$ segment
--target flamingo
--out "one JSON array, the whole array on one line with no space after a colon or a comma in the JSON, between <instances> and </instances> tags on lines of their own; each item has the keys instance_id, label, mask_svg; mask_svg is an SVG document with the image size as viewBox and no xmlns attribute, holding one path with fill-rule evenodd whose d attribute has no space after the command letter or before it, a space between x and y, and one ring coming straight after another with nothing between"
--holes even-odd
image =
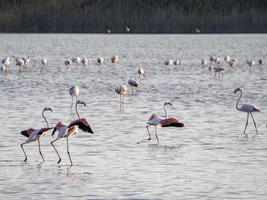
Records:
<instances>
[{"instance_id":1,"label":"flamingo","mask_svg":"<svg viewBox=\"0 0 267 200\"><path fill-rule=\"evenodd\" d=\"M77 98L79 95L79 87L75 85L73 86L69 89L69 95L72 97L71 110L73 106L73 100L75 96L77 102Z\"/></svg>"},{"instance_id":2,"label":"flamingo","mask_svg":"<svg viewBox=\"0 0 267 200\"><path fill-rule=\"evenodd\" d=\"M25 65L26 65L30 64L31 60L29 57L29 56L25 57L22 57L22 61L23 60Z\"/></svg>"},{"instance_id":3,"label":"flamingo","mask_svg":"<svg viewBox=\"0 0 267 200\"><path fill-rule=\"evenodd\" d=\"M44 114L44 112L49 111L53 112L52 111L52 109L50 108L45 107L42 111L42 116L44 119L47 125L47 127L46 128L36 129L30 128L26 130L22 131L21 130L21 134L27 137L28 138L25 142L21 144L21 147L25 156L24 162L25 161L27 161L27 156L25 151L23 147L23 145L28 143L33 142L37 140L38 142L38 144L39 152L41 156L43 161L45 161L41 151L40 144L40 140L41 136L43 136L45 132L46 132L51 129L53 129L53 127L51 127L50 129L49 124Z\"/></svg>"},{"instance_id":4,"label":"flamingo","mask_svg":"<svg viewBox=\"0 0 267 200\"><path fill-rule=\"evenodd\" d=\"M181 60L174 60L174 65L181 65Z\"/></svg>"},{"instance_id":5,"label":"flamingo","mask_svg":"<svg viewBox=\"0 0 267 200\"><path fill-rule=\"evenodd\" d=\"M86 58L82 58L81 61L81 62L85 68L89 63L90 61L90 59Z\"/></svg>"},{"instance_id":6,"label":"flamingo","mask_svg":"<svg viewBox=\"0 0 267 200\"><path fill-rule=\"evenodd\" d=\"M141 77L144 77L145 79L145 70L142 68L141 68L138 70L139 80L141 84Z\"/></svg>"},{"instance_id":7,"label":"flamingo","mask_svg":"<svg viewBox=\"0 0 267 200\"><path fill-rule=\"evenodd\" d=\"M220 77L221 74L222 79L224 74L223 72L226 70L222 67L220 66L213 66L212 65L211 70L214 74L213 77L214 79L218 73Z\"/></svg>"},{"instance_id":8,"label":"flamingo","mask_svg":"<svg viewBox=\"0 0 267 200\"><path fill-rule=\"evenodd\" d=\"M16 65L19 66L18 73L19 74L21 74L22 69L21 69L24 65L25 64L24 60L20 58L16 58Z\"/></svg>"},{"instance_id":9,"label":"flamingo","mask_svg":"<svg viewBox=\"0 0 267 200\"><path fill-rule=\"evenodd\" d=\"M263 64L263 58L260 58L258 62L260 66L261 65Z\"/></svg>"},{"instance_id":10,"label":"flamingo","mask_svg":"<svg viewBox=\"0 0 267 200\"><path fill-rule=\"evenodd\" d=\"M78 133L78 128L79 128L85 132L87 132L93 134L93 132L89 124L85 118L80 118L77 107L79 105L77 104L82 104L85 106L87 105L83 102L78 100L76 102L76 113L78 117L78 119L72 122L67 126L62 123L63 122L58 122L54 129L52 133L52 137L55 133L56 132L58 132L57 137L55 140L51 141L51 144L55 151L59 159L57 163L59 164L61 162L61 158L57 150L53 144L56 141L62 138L66 138L67 142L67 153L69 157L71 165L72 167L73 163L70 155L68 141L68 137L73 134Z\"/></svg>"},{"instance_id":11,"label":"flamingo","mask_svg":"<svg viewBox=\"0 0 267 200\"><path fill-rule=\"evenodd\" d=\"M107 29L107 33L110 34L111 32L111 30L109 29Z\"/></svg>"},{"instance_id":12,"label":"flamingo","mask_svg":"<svg viewBox=\"0 0 267 200\"><path fill-rule=\"evenodd\" d=\"M2 65L1 64L0 69L2 72L7 72L8 71L8 67L7 69L6 65Z\"/></svg>"},{"instance_id":13,"label":"flamingo","mask_svg":"<svg viewBox=\"0 0 267 200\"><path fill-rule=\"evenodd\" d=\"M76 66L81 62L81 58L79 57L75 57L71 59L73 60L72 61Z\"/></svg>"},{"instance_id":14,"label":"flamingo","mask_svg":"<svg viewBox=\"0 0 267 200\"><path fill-rule=\"evenodd\" d=\"M231 59L229 56L225 56L224 59L226 63L229 63Z\"/></svg>"},{"instance_id":15,"label":"flamingo","mask_svg":"<svg viewBox=\"0 0 267 200\"><path fill-rule=\"evenodd\" d=\"M133 87L137 88L139 85L138 81L135 79L131 78L128 80L128 84L132 87L132 96L133 94Z\"/></svg>"},{"instance_id":16,"label":"flamingo","mask_svg":"<svg viewBox=\"0 0 267 200\"><path fill-rule=\"evenodd\" d=\"M127 90L127 86L123 85L117 85L115 88L116 94L117 92L120 96L120 111L122 111L122 106L124 102L124 97L127 93L128 89Z\"/></svg>"},{"instance_id":17,"label":"flamingo","mask_svg":"<svg viewBox=\"0 0 267 200\"><path fill-rule=\"evenodd\" d=\"M148 141L151 140L151 134L149 130L149 126L153 125L154 127L155 125L155 135L158 143L159 145L159 139L157 133L157 127L184 127L184 123L183 123L180 121L175 117L169 117L166 108L167 105L171 106L173 105L169 102L165 102L163 107L165 112L165 116L162 118L163 117L158 117L155 113L150 117L146 127L147 129L149 138L144 141Z\"/></svg>"},{"instance_id":18,"label":"flamingo","mask_svg":"<svg viewBox=\"0 0 267 200\"><path fill-rule=\"evenodd\" d=\"M202 67L205 67L203 66L207 65L207 61L203 58L202 57L201 62Z\"/></svg>"},{"instance_id":19,"label":"flamingo","mask_svg":"<svg viewBox=\"0 0 267 200\"><path fill-rule=\"evenodd\" d=\"M71 64L73 62L69 59L68 59L64 61L64 65L67 66Z\"/></svg>"},{"instance_id":20,"label":"flamingo","mask_svg":"<svg viewBox=\"0 0 267 200\"><path fill-rule=\"evenodd\" d=\"M117 64L119 63L119 57L117 55L113 55L115 56L112 56L111 61L112 63Z\"/></svg>"},{"instance_id":21,"label":"flamingo","mask_svg":"<svg viewBox=\"0 0 267 200\"><path fill-rule=\"evenodd\" d=\"M166 60L164 63L166 66L174 64L173 63L173 61L171 60Z\"/></svg>"},{"instance_id":22,"label":"flamingo","mask_svg":"<svg viewBox=\"0 0 267 200\"><path fill-rule=\"evenodd\" d=\"M247 60L247 64L249 65L251 71L251 67L255 64L255 62L251 60Z\"/></svg>"},{"instance_id":23,"label":"flamingo","mask_svg":"<svg viewBox=\"0 0 267 200\"><path fill-rule=\"evenodd\" d=\"M260 112L260 109L255 106L251 104L243 104L239 107L238 108L238 104L242 96L242 90L239 88L238 88L233 92L235 93L240 92L240 95L238 100L236 104L236 109L240 111L248 113L247 114L247 119L245 127L243 134L245 134L246 130L248 124L249 116L250 115L254 123L255 128L256 130L256 134L258 134L258 132L257 128L256 123L253 117L252 112ZM247 138L247 133L246 136Z\"/></svg>"},{"instance_id":24,"label":"flamingo","mask_svg":"<svg viewBox=\"0 0 267 200\"><path fill-rule=\"evenodd\" d=\"M100 57L98 57L97 60L98 64L102 64L104 62L104 58Z\"/></svg>"},{"instance_id":25,"label":"flamingo","mask_svg":"<svg viewBox=\"0 0 267 200\"><path fill-rule=\"evenodd\" d=\"M48 60L46 58L42 58L41 61L42 67L40 71L41 74L42 71L48 63Z\"/></svg>"}]
</instances>

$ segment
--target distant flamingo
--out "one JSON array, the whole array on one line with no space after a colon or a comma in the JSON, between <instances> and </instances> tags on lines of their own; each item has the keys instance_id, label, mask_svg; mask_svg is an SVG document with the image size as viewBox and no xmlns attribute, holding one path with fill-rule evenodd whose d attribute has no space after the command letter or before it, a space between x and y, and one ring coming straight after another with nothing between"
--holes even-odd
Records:
<instances>
[{"instance_id":1,"label":"distant flamingo","mask_svg":"<svg viewBox=\"0 0 267 200\"><path fill-rule=\"evenodd\" d=\"M124 102L124 97L127 93L128 89L127 90L127 86L123 85L117 85L115 88L116 94L117 92L120 96L120 111L122 111L122 109Z\"/></svg>"},{"instance_id":2,"label":"distant flamingo","mask_svg":"<svg viewBox=\"0 0 267 200\"><path fill-rule=\"evenodd\" d=\"M145 78L145 70L142 68L141 68L138 70L139 80L141 84L141 79L142 77Z\"/></svg>"},{"instance_id":3,"label":"distant flamingo","mask_svg":"<svg viewBox=\"0 0 267 200\"><path fill-rule=\"evenodd\" d=\"M128 80L128 84L132 87L132 96L133 94L133 87L137 88L139 85L138 81L135 79L131 78Z\"/></svg>"},{"instance_id":4,"label":"distant flamingo","mask_svg":"<svg viewBox=\"0 0 267 200\"><path fill-rule=\"evenodd\" d=\"M104 58L100 57L98 57L97 60L98 64L102 64L104 62Z\"/></svg>"},{"instance_id":5,"label":"distant flamingo","mask_svg":"<svg viewBox=\"0 0 267 200\"><path fill-rule=\"evenodd\" d=\"M25 142L21 144L21 147L24 153L25 157L24 161L27 161L27 156L25 151L23 147L23 145L37 140L38 142L39 152L41 156L43 161L45 161L41 151L40 144L40 140L41 136L43 136L45 132L46 132L51 129L53 129L53 127L51 128L49 128L49 124L44 114L44 112L49 111L53 112L51 108L44 108L42 112L42 115L47 125L47 128L35 129L31 128L20 132L20 133L28 138Z\"/></svg>"},{"instance_id":6,"label":"distant flamingo","mask_svg":"<svg viewBox=\"0 0 267 200\"><path fill-rule=\"evenodd\" d=\"M82 58L81 61L81 62L85 68L90 62L90 59L85 57L86 58Z\"/></svg>"},{"instance_id":7,"label":"distant flamingo","mask_svg":"<svg viewBox=\"0 0 267 200\"><path fill-rule=\"evenodd\" d=\"M263 64L263 58L260 58L258 62L260 66L261 65Z\"/></svg>"},{"instance_id":8,"label":"distant flamingo","mask_svg":"<svg viewBox=\"0 0 267 200\"><path fill-rule=\"evenodd\" d=\"M255 106L251 104L244 104L240 106L242 107L238 107L238 104L242 96L242 90L239 88L238 88L233 92L235 93L240 92L240 95L238 100L236 104L236 109L240 111L248 113L247 114L247 119L245 128L243 134L245 134L248 123L249 117L250 114L252 119L253 120L257 135L258 133L258 132L257 128L256 123L253 117L252 112L260 112L260 109ZM246 136L247 138L247 133Z\"/></svg>"},{"instance_id":9,"label":"distant flamingo","mask_svg":"<svg viewBox=\"0 0 267 200\"><path fill-rule=\"evenodd\" d=\"M173 61L171 60L166 60L164 63L166 66L174 64L173 63Z\"/></svg>"},{"instance_id":10,"label":"distant flamingo","mask_svg":"<svg viewBox=\"0 0 267 200\"><path fill-rule=\"evenodd\" d=\"M64 65L67 66L71 64L73 62L69 59L68 59L64 61Z\"/></svg>"},{"instance_id":11,"label":"distant flamingo","mask_svg":"<svg viewBox=\"0 0 267 200\"><path fill-rule=\"evenodd\" d=\"M221 78L223 78L224 72L225 71L224 67L218 66L212 66L211 71L213 74L213 76L214 80L216 76L218 73L219 77L221 76Z\"/></svg>"},{"instance_id":12,"label":"distant flamingo","mask_svg":"<svg viewBox=\"0 0 267 200\"><path fill-rule=\"evenodd\" d=\"M75 85L73 86L69 89L69 94L72 98L71 109L72 111L74 96L76 98L75 101L77 101L77 97L79 96L79 87Z\"/></svg>"},{"instance_id":13,"label":"distant flamingo","mask_svg":"<svg viewBox=\"0 0 267 200\"><path fill-rule=\"evenodd\" d=\"M207 65L207 61L203 58L202 57L201 62L202 67L206 66Z\"/></svg>"},{"instance_id":14,"label":"distant flamingo","mask_svg":"<svg viewBox=\"0 0 267 200\"><path fill-rule=\"evenodd\" d=\"M42 67L40 71L41 74L42 71L48 63L48 60L46 58L42 58L41 61Z\"/></svg>"},{"instance_id":15,"label":"distant flamingo","mask_svg":"<svg viewBox=\"0 0 267 200\"><path fill-rule=\"evenodd\" d=\"M157 127L184 127L184 123L180 122L176 117L168 117L168 114L166 108L167 105L171 106L173 105L169 102L165 102L163 108L164 106L165 116L164 118L160 117L158 117L155 113L150 117L148 122L147 123L148 125L146 126L148 133L149 138L147 139L146 140L146 141L151 140L151 135L149 130L149 126L153 125L154 127L155 125L155 135L158 143L159 145L159 141L157 133Z\"/></svg>"},{"instance_id":16,"label":"distant flamingo","mask_svg":"<svg viewBox=\"0 0 267 200\"><path fill-rule=\"evenodd\" d=\"M117 55L113 55L115 56L112 56L111 61L112 63L117 64L119 63L119 57Z\"/></svg>"},{"instance_id":17,"label":"distant flamingo","mask_svg":"<svg viewBox=\"0 0 267 200\"><path fill-rule=\"evenodd\" d=\"M181 65L181 60L174 60L173 64L174 62L174 65Z\"/></svg>"},{"instance_id":18,"label":"distant flamingo","mask_svg":"<svg viewBox=\"0 0 267 200\"><path fill-rule=\"evenodd\" d=\"M58 132L57 138L55 140L51 141L51 144L56 152L59 159L58 161L58 165L61 161L61 158L57 150L53 144L53 143L61 138L66 138L67 142L67 153L69 157L71 165L73 165L69 150L68 139L69 136L74 134L78 132L78 128L79 128L85 132L92 133L93 135L93 132L89 124L85 118L80 118L77 107L79 105L77 104L82 104L85 106L87 105L83 102L78 100L76 103L76 113L78 117L78 119L70 123L69 126L64 125L62 122L58 122L56 126L53 131L52 135L54 135L55 132Z\"/></svg>"},{"instance_id":19,"label":"distant flamingo","mask_svg":"<svg viewBox=\"0 0 267 200\"><path fill-rule=\"evenodd\" d=\"M25 63L23 59L19 58L16 58L16 65L19 66L18 70L18 74L21 74L22 68L23 67Z\"/></svg>"}]
</instances>

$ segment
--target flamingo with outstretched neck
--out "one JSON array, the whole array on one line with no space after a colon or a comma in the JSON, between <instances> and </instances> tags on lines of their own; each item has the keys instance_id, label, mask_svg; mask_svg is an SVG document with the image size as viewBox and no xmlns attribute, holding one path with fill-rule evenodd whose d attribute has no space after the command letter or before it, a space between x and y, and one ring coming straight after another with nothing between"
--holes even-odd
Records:
<instances>
[{"instance_id":1,"label":"flamingo with outstretched neck","mask_svg":"<svg viewBox=\"0 0 267 200\"><path fill-rule=\"evenodd\" d=\"M26 130L22 131L21 130L21 134L27 137L28 138L25 142L21 144L21 147L24 153L25 157L24 161L27 161L27 156L25 151L23 147L23 145L31 142L38 141L38 144L39 152L41 156L43 161L45 161L41 151L40 144L40 140L41 136L43 136L45 132L47 132L49 130L55 128L53 127L49 128L49 124L44 114L44 112L49 111L53 112L51 108L44 108L42 112L42 117L43 117L45 121L47 126L46 128L36 129L30 128Z\"/></svg>"},{"instance_id":2,"label":"flamingo with outstretched neck","mask_svg":"<svg viewBox=\"0 0 267 200\"><path fill-rule=\"evenodd\" d=\"M63 122L58 122L54 129L52 133L52 137L57 131L57 137L55 140L51 141L51 144L55 151L59 159L57 163L59 164L61 162L61 158L58 152L53 143L62 138L66 138L67 144L67 153L69 157L71 165L72 167L73 163L70 154L69 150L69 146L68 137L78 132L78 128L84 131L85 132L92 133L93 135L93 132L89 124L85 118L80 118L80 116L78 112L78 107L77 109L78 104L82 104L85 106L87 105L83 102L78 100L76 102L76 112L78 119L74 121L73 121L67 126L62 123Z\"/></svg>"},{"instance_id":3,"label":"flamingo with outstretched neck","mask_svg":"<svg viewBox=\"0 0 267 200\"><path fill-rule=\"evenodd\" d=\"M235 89L234 93L240 92L240 95L238 100L236 104L236 109L242 112L246 112L247 114L247 119L245 127L243 134L247 137L247 134L245 134L247 126L248 126L249 115L250 115L254 123L255 128L256 130L256 134L258 134L258 132L257 128L256 123L252 114L254 112L260 112L260 109L255 106L251 104L243 104L240 106L238 106L240 100L242 96L242 90L240 88L236 88L238 89Z\"/></svg>"}]
</instances>

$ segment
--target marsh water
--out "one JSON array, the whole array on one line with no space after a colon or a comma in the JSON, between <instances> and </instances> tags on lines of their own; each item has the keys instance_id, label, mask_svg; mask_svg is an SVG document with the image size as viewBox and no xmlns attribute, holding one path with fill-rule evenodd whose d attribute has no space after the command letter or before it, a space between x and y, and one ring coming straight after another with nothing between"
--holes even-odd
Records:
<instances>
[{"instance_id":1,"label":"marsh water","mask_svg":"<svg viewBox=\"0 0 267 200\"><path fill-rule=\"evenodd\" d=\"M137 35L127 34L123 35L61 34L0 34L0 58L13 55L18 57L29 56L33 62L18 75L18 67L13 64L9 67L9 73L0 73L0 118L1 122L0 139L0 199L163 199L266 199L267 171L267 131L266 127L267 117L267 35ZM81 132L69 138L70 151L74 165L70 167L66 147L66 140L62 139L55 143L62 158L61 164L57 164L58 158L49 142L53 139L50 131L40 140L45 162L41 160L36 142L24 145L29 161L23 162L24 156L19 144L28 139L19 133L28 128L46 127L41 114L43 107L52 107L53 113L45 113L52 127L60 120L66 124L77 118L75 112L70 112L71 98L67 91L73 84L80 87L79 99L86 102L86 107L79 106L80 115L88 120L95 134ZM159 146L153 134L151 141L137 144L141 140L148 138L145 126L148 119L153 113L164 115L163 104L166 100L172 102L173 106L168 109L170 115L182 118L185 126L181 128L166 127L158 129ZM203 57L208 59L209 55L218 55L222 60L225 55L239 59L239 64L233 68L227 66L223 78L212 78L207 67L202 67L199 60ZM244 91L241 103L249 102L260 108L262 112L253 114L258 126L259 134L255 137L255 129L251 119L247 128L248 138L243 136L247 113L237 111L235 105L239 95L233 92L238 86ZM136 95L131 95L131 90L127 83L129 77L138 78L138 68L144 68L147 76L142 82ZM126 84L130 92L125 97L124 110L120 113L119 98L114 89L116 84ZM82 65L66 67L63 60L78 56L91 58L91 62L85 69ZM251 71L246 63L248 58L257 62L262 56L265 60L265 64L252 66ZM181 65L164 66L166 59L181 59ZM41 66L40 62L41 58L48 58L48 66L40 73ZM114 65L109 60L115 54L119 55L121 63ZM101 65L96 65L97 56L102 56L106 61Z\"/></svg>"}]
</instances>

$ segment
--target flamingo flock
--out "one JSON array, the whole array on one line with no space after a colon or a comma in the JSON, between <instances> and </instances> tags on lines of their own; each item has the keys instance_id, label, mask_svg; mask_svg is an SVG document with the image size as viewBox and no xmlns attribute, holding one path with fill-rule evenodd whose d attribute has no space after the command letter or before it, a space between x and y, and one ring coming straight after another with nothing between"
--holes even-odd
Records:
<instances>
[{"instance_id":1,"label":"flamingo flock","mask_svg":"<svg viewBox=\"0 0 267 200\"><path fill-rule=\"evenodd\" d=\"M81 105L86 106L85 102L78 100L77 99L78 94L76 97L76 101L75 108L77 116L77 119L73 120L69 125L64 125L61 121L57 123L54 127L50 127L49 123L47 119L44 114L47 111L51 111L52 113L52 109L47 107L43 109L42 113L42 117L44 118L46 124L45 128L36 129L30 128L26 130L21 131L21 134L27 137L28 138L25 142L21 144L21 147L25 156L24 162L25 161L27 161L27 155L23 146L24 145L31 142L37 141L38 143L39 152L43 161L45 161L45 160L41 151L40 142L41 139L47 131L53 129L52 135L53 137L56 132L57 134L56 139L55 139L51 141L51 145L54 149L59 159L57 163L59 164L61 162L61 158L54 144L56 141L62 138L66 138L67 146L67 153L69 157L71 167L73 164L69 150L69 136L76 134L80 130L93 134L94 133L90 126L88 122L85 118L80 117L78 110L78 105ZM79 90L80 89L76 86L72 86L69 91L74 91L78 89Z\"/></svg>"},{"instance_id":2,"label":"flamingo flock","mask_svg":"<svg viewBox=\"0 0 267 200\"><path fill-rule=\"evenodd\" d=\"M66 147L70 165L74 165L69 150L69 137L81 131L93 134L93 132L88 122L85 118L81 118L78 111L78 106L81 105L86 106L85 102L78 100L80 91L78 86L74 85L69 88L69 95L72 97L71 110L75 101L75 109L77 117L78 118L66 125L61 121L51 128L46 117L44 112L48 111L52 112L52 108L45 108L41 111L47 127L37 129L31 128L20 132L21 134L27 137L27 140L20 145L22 149L25 157L24 161L27 161L28 158L25 150L24 145L31 142L37 141L38 145L39 153L43 161L45 161L43 154L42 154L40 142L45 133L53 129L52 136L55 137L50 143L58 157L58 165L61 161L61 158L55 144L59 139L66 138ZM154 134L158 145L160 142L158 132L158 127L175 127L180 128L184 127L184 124L180 118L175 116L168 116L167 108L172 106L172 102L164 102L163 107L165 114L164 116L159 116L155 113L152 114L148 120L146 126L148 138L142 141L149 141L152 139L152 135L149 129L150 126L154 126L155 130ZM202 58L200 63L203 68L208 67L212 78L223 78L225 71L229 68L233 68L240 65L240 61L236 58L231 58L230 56L226 56L222 59L215 55L211 55L208 59ZM259 108L251 104L246 104L238 105L243 94L241 89L237 88L234 92L236 95L239 91L240 95L236 104L236 110L247 113L247 118L243 134L247 137L246 131L250 116L254 124L257 136L258 132L256 122L253 116L253 113L260 112ZM29 56L19 57L11 56L13 57L6 57L2 60L2 64L0 70L7 72L14 61L18 67L18 74L21 74L32 61L32 60ZM137 89L142 86L141 82L146 78L146 71L141 67L137 72L137 76L128 79L128 84L131 88L132 94L137 93ZM80 65L86 67L93 61L88 57L74 57L69 59L64 60L63 64L66 66L74 65L76 67ZM124 107L124 97L129 93L126 84L117 84L115 87L115 91L120 97L120 111L123 111ZM246 63L251 70L253 66L262 65L264 64L264 59L259 57L257 65L252 59L248 59ZM177 65L181 65L182 63L180 59L174 60L169 59L164 62L165 66ZM40 74L47 66L49 61L45 58L41 58L41 65ZM111 64L119 64L120 62L119 56L115 54L110 58ZM105 62L104 58L99 56L96 60L96 65L101 65Z\"/></svg>"}]
</instances>

